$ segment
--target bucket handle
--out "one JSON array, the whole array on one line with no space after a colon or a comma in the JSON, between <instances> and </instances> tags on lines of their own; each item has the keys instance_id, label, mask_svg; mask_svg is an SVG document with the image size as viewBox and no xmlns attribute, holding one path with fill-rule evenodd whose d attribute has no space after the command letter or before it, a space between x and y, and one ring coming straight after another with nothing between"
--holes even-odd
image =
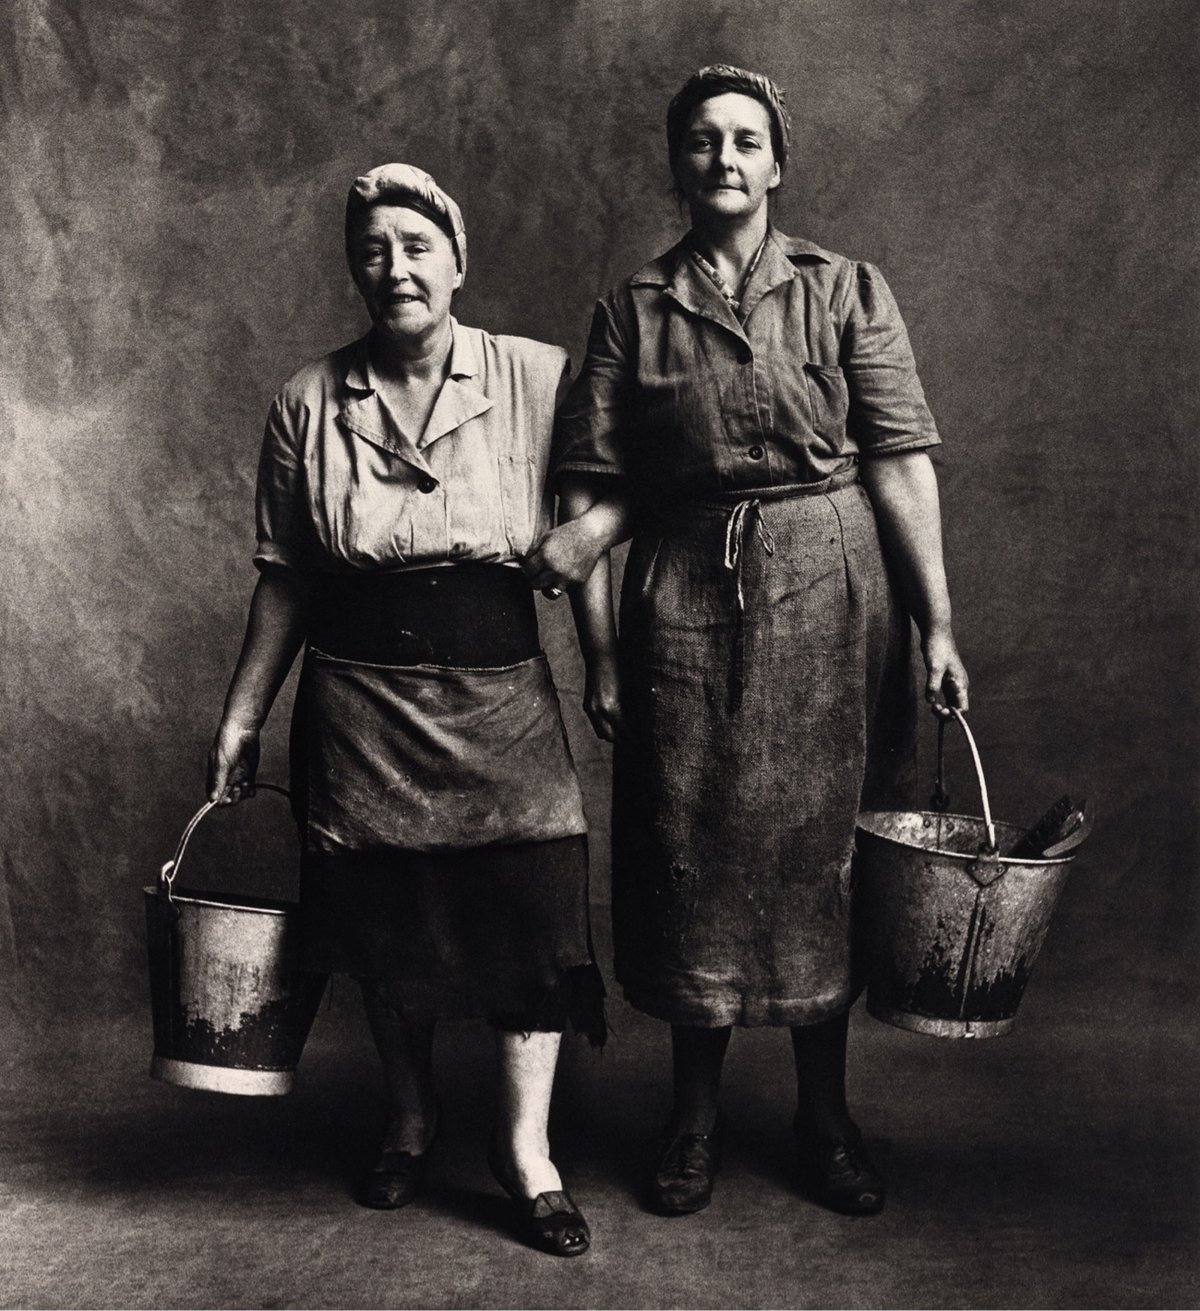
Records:
<instances>
[{"instance_id":1,"label":"bucket handle","mask_svg":"<svg viewBox=\"0 0 1200 1311\"><path fill-rule=\"evenodd\" d=\"M164 892L169 903L173 902L172 887L180 868L185 850L194 831L204 817L213 809L221 805L219 801L215 802L209 801L204 804L193 816L183 831L172 859L162 866L159 876L160 889ZM290 798L290 792L281 786L269 783L256 783L255 791L271 791Z\"/></svg>"},{"instance_id":2,"label":"bucket handle","mask_svg":"<svg viewBox=\"0 0 1200 1311\"><path fill-rule=\"evenodd\" d=\"M983 810L987 841L981 853L992 856L999 852L986 783L980 757L975 740L963 713L955 707L947 707L964 731L974 764ZM944 730L947 720L940 718L938 742L938 773L932 804L936 810L943 811L949 806L949 798L943 784L944 772Z\"/></svg>"}]
</instances>

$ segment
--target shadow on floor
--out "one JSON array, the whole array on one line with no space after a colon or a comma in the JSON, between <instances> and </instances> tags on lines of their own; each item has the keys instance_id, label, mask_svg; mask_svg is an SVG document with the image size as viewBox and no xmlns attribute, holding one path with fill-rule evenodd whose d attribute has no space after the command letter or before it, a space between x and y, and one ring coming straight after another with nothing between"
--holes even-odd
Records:
<instances>
[{"instance_id":1,"label":"shadow on floor","mask_svg":"<svg viewBox=\"0 0 1200 1311\"><path fill-rule=\"evenodd\" d=\"M668 1031L614 1001L614 1035L604 1053L565 1043L552 1127L557 1163L594 1229L594 1250L580 1261L555 1261L520 1244L510 1205L490 1178L483 1158L492 1117L493 1046L483 1024L446 1024L436 1054L445 1126L432 1153L425 1195L402 1213L371 1213L353 1203L354 1179L370 1161L383 1120L378 1073L355 995L348 989L318 1018L294 1093L285 1098L238 1098L180 1090L148 1080L149 1032L144 1015L42 1034L7 1071L0 1195L0 1305L7 1307L680 1306L1191 1306L1198 1300L1194 1048L1187 1025L1162 1024L1155 995L1128 996L1116 1018L1084 990L1053 979L1028 998L1016 1035L991 1043L948 1043L902 1033L854 1013L851 1088L858 1117L892 1186L885 1214L865 1222L828 1214L796 1194L790 1154L790 1045L779 1031L738 1031L731 1046L723 1096L730 1132L714 1205L694 1218L663 1220L642 1209L640 1184L667 1105Z\"/></svg>"}]
</instances>

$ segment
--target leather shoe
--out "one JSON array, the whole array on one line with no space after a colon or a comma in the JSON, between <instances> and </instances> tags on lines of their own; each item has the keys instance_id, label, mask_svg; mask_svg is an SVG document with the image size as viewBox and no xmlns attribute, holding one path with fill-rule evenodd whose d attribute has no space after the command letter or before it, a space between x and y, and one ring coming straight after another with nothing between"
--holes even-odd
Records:
<instances>
[{"instance_id":1,"label":"leather shoe","mask_svg":"<svg viewBox=\"0 0 1200 1311\"><path fill-rule=\"evenodd\" d=\"M549 1254L570 1257L584 1254L590 1248L590 1230L586 1220L565 1189L542 1192L531 1198L526 1197L504 1166L494 1138L489 1145L487 1159L493 1176L514 1202L520 1221L522 1235L534 1246Z\"/></svg>"},{"instance_id":2,"label":"leather shoe","mask_svg":"<svg viewBox=\"0 0 1200 1311\"><path fill-rule=\"evenodd\" d=\"M376 1164L361 1177L358 1192L358 1201L364 1206L375 1209L398 1209L412 1202L420 1190L429 1151L440 1127L440 1114L426 1151L418 1154L400 1150L382 1149Z\"/></svg>"},{"instance_id":3,"label":"leather shoe","mask_svg":"<svg viewBox=\"0 0 1200 1311\"><path fill-rule=\"evenodd\" d=\"M860 1131L855 1127L835 1138L821 1137L807 1130L797 1121L795 1125L801 1186L817 1201L831 1209L852 1216L875 1215L883 1209L886 1193L886 1182L866 1151Z\"/></svg>"},{"instance_id":4,"label":"leather shoe","mask_svg":"<svg viewBox=\"0 0 1200 1311\"><path fill-rule=\"evenodd\" d=\"M701 1210L709 1204L720 1162L724 1131L723 1119L719 1115L713 1129L707 1134L690 1133L675 1135L662 1134L649 1196L659 1213L671 1215L690 1214Z\"/></svg>"}]
</instances>

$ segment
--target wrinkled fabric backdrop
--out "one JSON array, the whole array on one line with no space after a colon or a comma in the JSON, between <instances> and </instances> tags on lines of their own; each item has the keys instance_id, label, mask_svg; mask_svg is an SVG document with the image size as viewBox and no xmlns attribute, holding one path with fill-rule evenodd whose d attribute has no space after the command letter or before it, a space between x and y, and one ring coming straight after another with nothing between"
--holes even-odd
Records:
<instances>
[{"instance_id":1,"label":"wrinkled fabric backdrop","mask_svg":"<svg viewBox=\"0 0 1200 1311\"><path fill-rule=\"evenodd\" d=\"M662 121L668 97L694 67L719 58L770 71L790 92L797 142L776 218L783 230L881 265L899 298L945 444L939 463L957 633L973 679L974 720L999 817L1027 823L1066 789L1088 794L1099 820L1052 929L1045 968L1085 972L1118 1003L1124 987L1161 987L1166 1018L1181 997L1195 921L1196 685L1195 673L1196 387L1194 6L1173 0L899 4L892 0L592 0L531 2L244 0L15 0L0 17L4 203L0 273L3 618L0 993L8 1051L41 1037L55 1017L77 1022L146 1005L141 886L152 880L202 796L203 766L254 583L252 491L261 426L272 394L295 368L359 334L365 321L342 262L342 201L351 178L393 158L427 167L463 205L472 267L456 312L467 323L562 343L578 361L594 296L675 240L683 226L669 196ZM288 886L286 807L267 795L202 824L184 879L212 888ZM543 606L544 628L593 822L594 902L608 900L608 759L580 715L581 673L565 604ZM262 778L282 778L290 683L268 729ZM955 743L951 788L961 809L977 810L966 753Z\"/></svg>"}]
</instances>

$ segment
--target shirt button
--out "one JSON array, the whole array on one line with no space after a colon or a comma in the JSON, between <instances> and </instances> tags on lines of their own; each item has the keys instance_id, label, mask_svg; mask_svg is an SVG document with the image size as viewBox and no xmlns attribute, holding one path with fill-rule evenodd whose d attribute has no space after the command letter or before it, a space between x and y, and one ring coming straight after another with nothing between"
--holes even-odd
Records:
<instances>
[{"instance_id":1,"label":"shirt button","mask_svg":"<svg viewBox=\"0 0 1200 1311\"><path fill-rule=\"evenodd\" d=\"M756 460L760 460L764 458L765 452L763 446L756 444L749 448L748 454L751 459Z\"/></svg>"},{"instance_id":2,"label":"shirt button","mask_svg":"<svg viewBox=\"0 0 1200 1311\"><path fill-rule=\"evenodd\" d=\"M420 477L417 483L418 490L422 493L428 494L433 492L438 486L437 482L432 476L425 474Z\"/></svg>"}]
</instances>

